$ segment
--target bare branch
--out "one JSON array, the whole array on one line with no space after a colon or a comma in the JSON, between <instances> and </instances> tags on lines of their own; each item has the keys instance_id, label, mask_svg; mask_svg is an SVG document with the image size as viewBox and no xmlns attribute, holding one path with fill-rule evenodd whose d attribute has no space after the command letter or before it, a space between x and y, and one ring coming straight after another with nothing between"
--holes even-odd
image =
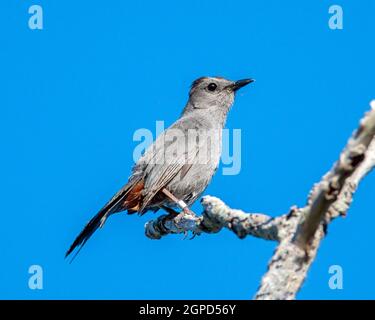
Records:
<instances>
[{"instance_id":1,"label":"bare branch","mask_svg":"<svg viewBox=\"0 0 375 320\"><path fill-rule=\"evenodd\" d=\"M181 213L175 217L165 215L145 224L146 235L150 238L157 239L169 234L177 234L191 232L198 235L202 233L217 233L223 228L229 229L242 239L248 235L279 242L274 254L269 263L268 270L262 279L254 299L294 299L305 279L310 266L315 258L320 244L325 235L325 229L332 220L339 216L345 215L349 208L356 190L360 182L375 166L375 100L372 104L372 111L368 112L360 124L359 128L353 135L334 166L322 179L319 183L314 185L308 196L307 206L300 208L292 207L289 213L274 218L267 215L256 213L245 213L240 210L231 209L218 198L207 196L202 199L203 214L199 216L192 214Z\"/></svg>"},{"instance_id":2,"label":"bare branch","mask_svg":"<svg viewBox=\"0 0 375 320\"><path fill-rule=\"evenodd\" d=\"M314 186L310 194L310 198L306 207L299 209L297 214L291 220L287 233L289 237L283 238L276 250L269 264L267 273L263 277L259 288L254 299L294 299L305 279L310 266L314 260L321 241L325 235L324 228L335 218L341 215L345 215L352 201L353 195L357 188L359 183L375 165L375 140L374 136L375 118L375 110L372 110L361 123L360 129L354 135L340 157L339 163L334 166L332 170L323 177L322 182ZM353 163L353 151L359 145L364 146L363 155L356 159L358 163ZM327 192L326 186L331 184L334 189L333 196L329 192L323 199L321 196L322 192ZM301 242L295 241L300 233L308 232L303 237ZM347 169L342 167L343 163L348 164ZM349 174L346 170L350 170Z\"/></svg>"},{"instance_id":3,"label":"bare branch","mask_svg":"<svg viewBox=\"0 0 375 320\"><path fill-rule=\"evenodd\" d=\"M339 216L345 216L352 202L354 193L357 189L360 182L375 166L375 139L373 139L368 148L365 159L361 163L353 173L350 178L348 178L341 191L337 199L337 201L332 204L329 210L329 220Z\"/></svg>"},{"instance_id":4,"label":"bare branch","mask_svg":"<svg viewBox=\"0 0 375 320\"><path fill-rule=\"evenodd\" d=\"M306 213L306 218L301 224L294 240L301 248L306 249L306 247L311 240L330 207L338 198L348 178L350 177L363 161L368 148L375 134L375 110L371 110L361 122L359 129L355 133L340 156L340 158L329 173L326 174L316 189L315 193L312 197L312 201Z\"/></svg>"},{"instance_id":5,"label":"bare branch","mask_svg":"<svg viewBox=\"0 0 375 320\"><path fill-rule=\"evenodd\" d=\"M303 215L303 209L299 209L298 214L290 221L289 229L285 232L290 235L281 241L269 263L268 270L262 279L259 287L254 299L259 300L289 300L294 299L296 294L299 290L305 279L309 268L316 255L321 240L324 236L323 227L320 226L308 248L308 253L292 241L301 215Z\"/></svg>"},{"instance_id":6,"label":"bare branch","mask_svg":"<svg viewBox=\"0 0 375 320\"><path fill-rule=\"evenodd\" d=\"M177 216L171 219L166 215L161 216L155 220L147 222L145 226L145 232L148 237L152 239L158 239L168 234L177 234L191 232L196 235L203 233L218 233L222 228L226 228L234 232L241 239L248 235L269 240L279 241L279 230L287 216L282 216L277 218L273 218L264 214L256 213L244 213L243 211L231 209L222 201L216 197L206 196L201 201L204 211L202 216L191 215L182 212Z\"/></svg>"}]
</instances>

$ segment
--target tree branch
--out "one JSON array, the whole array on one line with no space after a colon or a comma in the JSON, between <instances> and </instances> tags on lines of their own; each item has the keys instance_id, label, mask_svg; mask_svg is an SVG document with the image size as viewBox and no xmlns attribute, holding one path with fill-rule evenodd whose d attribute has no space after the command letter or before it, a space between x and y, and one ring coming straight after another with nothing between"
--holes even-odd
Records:
<instances>
[{"instance_id":1,"label":"tree branch","mask_svg":"<svg viewBox=\"0 0 375 320\"><path fill-rule=\"evenodd\" d=\"M327 173L316 189L312 196L312 201L309 207L306 211L306 217L295 236L294 240L301 248L306 249L306 247L314 235L329 208L337 199L346 181L360 165L365 158L365 154L375 134L375 111L371 110L361 122L359 129L356 131L341 154L339 159L330 172Z\"/></svg>"},{"instance_id":2,"label":"tree branch","mask_svg":"<svg viewBox=\"0 0 375 320\"><path fill-rule=\"evenodd\" d=\"M152 239L159 239L169 234L178 234L192 232L195 236L204 233L217 233L223 228L229 229L242 239L248 235L268 240L273 240L279 242L274 254L269 263L268 270L262 279L254 299L294 299L305 279L310 266L314 260L321 241L324 237L327 226L336 217L345 215L350 206L355 192L360 182L375 166L375 101L371 102L372 110L367 113L333 167L322 179L320 183L314 185L308 197L307 205L302 208L292 207L289 213L274 218L265 214L255 213L245 213L240 210L231 209L218 198L207 196L201 200L204 211L202 215L180 213L178 216L172 218L167 215L161 216L155 220L147 222L145 226L146 236Z\"/></svg>"},{"instance_id":3,"label":"tree branch","mask_svg":"<svg viewBox=\"0 0 375 320\"><path fill-rule=\"evenodd\" d=\"M146 236L152 239L159 239L164 236L170 234L179 234L191 231L195 235L199 235L202 233L218 233L222 228L226 228L234 232L241 239L249 235L260 238L279 241L279 231L285 219L285 216L274 218L264 214L256 213L245 213L240 210L231 209L222 201L216 197L206 196L201 201L204 211L201 216L186 214L182 212L171 220L168 215L161 216L155 220L150 221L146 223L145 228Z\"/></svg>"},{"instance_id":4,"label":"tree branch","mask_svg":"<svg viewBox=\"0 0 375 320\"><path fill-rule=\"evenodd\" d=\"M353 195L357 188L359 183L375 165L375 111L373 106L373 110L368 113L342 153L338 162L331 171L324 176L319 184L314 186L310 194L307 206L299 209L290 225L290 229L285 233L289 235L281 241L268 265L268 271L263 277L259 288L254 299L294 299L305 279L310 266L314 260L321 241L325 234L324 229L333 219L341 215L345 215L352 201Z\"/></svg>"}]
</instances>

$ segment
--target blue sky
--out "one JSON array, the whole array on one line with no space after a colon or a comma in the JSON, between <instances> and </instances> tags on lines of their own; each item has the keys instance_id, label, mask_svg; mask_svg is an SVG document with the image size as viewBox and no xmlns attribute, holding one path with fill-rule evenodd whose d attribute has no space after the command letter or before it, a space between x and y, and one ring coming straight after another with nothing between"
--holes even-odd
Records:
<instances>
[{"instance_id":1,"label":"blue sky","mask_svg":"<svg viewBox=\"0 0 375 320\"><path fill-rule=\"evenodd\" d=\"M242 129L242 167L239 175L223 176L220 170L205 193L221 197L232 207L278 215L286 212L294 204L302 206L311 187L332 165L375 94L374 87L374 26L375 1L204 1L100 1L80 2L75 1L5 0L0 3L0 26L1 44L0 57L1 215L0 236L0 298L45 299L248 299L254 294L276 244L252 238L240 240L228 231L184 241L181 236L170 236L156 242L144 237L144 223L154 217L152 213L142 217L122 215L113 216L101 231L96 233L72 265L63 259L65 251L86 222L126 181L133 163L132 152L137 144L132 138L134 131L140 128L155 129L155 120L164 120L168 126L178 117L185 103L191 80L204 75L219 75L232 79L254 77L258 82L239 93L226 127ZM373 239L375 174L363 180L347 218L334 221L298 297L302 299L375 299L375 284ZM328 26L328 7L333 4L340 4L344 11L344 30L331 30ZM42 5L44 12L44 30L28 29L28 8L34 4ZM35 264L42 266L44 273L43 290L30 290L28 268ZM344 276L342 290L330 290L328 285L330 265L341 265ZM192 209L200 213L200 206L197 202Z\"/></svg>"}]
</instances>

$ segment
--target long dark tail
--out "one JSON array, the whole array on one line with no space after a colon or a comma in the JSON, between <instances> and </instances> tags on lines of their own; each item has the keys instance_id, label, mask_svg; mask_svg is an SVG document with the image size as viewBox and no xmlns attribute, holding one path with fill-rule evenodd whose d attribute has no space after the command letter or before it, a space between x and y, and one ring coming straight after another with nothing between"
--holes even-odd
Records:
<instances>
[{"instance_id":1,"label":"long dark tail","mask_svg":"<svg viewBox=\"0 0 375 320\"><path fill-rule=\"evenodd\" d=\"M113 213L125 210L129 208L126 200L129 193L134 185L135 183L137 186L137 181L133 182L126 185L102 208L87 224L84 228L76 238L64 256L67 257L77 248L78 248L77 252L73 257L71 261L73 261L82 248L92 235L98 228L103 226L105 222L109 215Z\"/></svg>"},{"instance_id":2,"label":"long dark tail","mask_svg":"<svg viewBox=\"0 0 375 320\"><path fill-rule=\"evenodd\" d=\"M103 225L102 220L108 212L101 210L91 219L80 233L76 238L68 250L65 255L65 258L69 256L78 246L79 248L76 253L73 257L71 261L73 261L82 248L96 230L102 225Z\"/></svg>"}]
</instances>

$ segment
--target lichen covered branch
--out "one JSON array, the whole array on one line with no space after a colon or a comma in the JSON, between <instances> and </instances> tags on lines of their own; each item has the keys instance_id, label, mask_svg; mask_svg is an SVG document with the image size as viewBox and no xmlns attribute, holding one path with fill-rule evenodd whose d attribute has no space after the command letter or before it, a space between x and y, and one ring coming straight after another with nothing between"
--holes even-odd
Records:
<instances>
[{"instance_id":1,"label":"lichen covered branch","mask_svg":"<svg viewBox=\"0 0 375 320\"><path fill-rule=\"evenodd\" d=\"M338 216L345 215L352 201L353 195L357 188L359 183L375 165L375 112L374 107L366 116L342 153L338 162L322 179L320 183L314 186L310 194L306 207L299 209L290 221L289 230L284 233L289 235L280 242L268 266L268 270L263 278L254 299L280 299L285 300L294 299L305 279L310 266L316 256L321 241L325 235L325 229L330 222Z\"/></svg>"},{"instance_id":2,"label":"lichen covered branch","mask_svg":"<svg viewBox=\"0 0 375 320\"><path fill-rule=\"evenodd\" d=\"M315 184L309 194L306 206L302 208L292 207L289 213L276 217L255 213L246 213L240 210L231 209L218 198L207 196L202 199L203 213L200 217L192 213L187 214L183 212L176 216L165 215L147 223L145 227L147 237L154 239L159 239L169 234L178 234L190 232L196 235L204 233L216 233L225 228L229 229L242 239L248 235L264 239L277 241L278 245L258 288L255 299L294 299L305 279L310 266L314 260L321 242L325 235L327 227L333 219L346 214L352 202L354 194L360 182L375 166L375 101L371 103L372 109L365 116L342 152L339 159L319 183Z\"/></svg>"},{"instance_id":3,"label":"lichen covered branch","mask_svg":"<svg viewBox=\"0 0 375 320\"><path fill-rule=\"evenodd\" d=\"M331 171L327 173L317 187L311 197L312 199L311 203L306 210L306 215L304 221L302 222L294 240L301 248L305 249L312 239L320 224L326 216L329 208L338 198L343 188L349 178L365 159L366 154L375 134L375 110L371 110L362 120L358 129L354 134L341 154L339 159L333 167Z\"/></svg>"},{"instance_id":4,"label":"lichen covered branch","mask_svg":"<svg viewBox=\"0 0 375 320\"><path fill-rule=\"evenodd\" d=\"M234 232L241 239L249 235L265 239L279 241L279 231L285 219L285 216L274 218L264 214L256 213L245 213L240 210L231 209L222 201L216 197L206 196L201 201L204 210L203 214L199 216L182 212L175 217L171 218L167 215L161 216L155 220L147 222L145 226L145 232L148 237L152 239L159 239L163 236L170 234L178 234L191 232L195 235L199 235L202 233L218 233L222 228L226 228Z\"/></svg>"}]
</instances>

